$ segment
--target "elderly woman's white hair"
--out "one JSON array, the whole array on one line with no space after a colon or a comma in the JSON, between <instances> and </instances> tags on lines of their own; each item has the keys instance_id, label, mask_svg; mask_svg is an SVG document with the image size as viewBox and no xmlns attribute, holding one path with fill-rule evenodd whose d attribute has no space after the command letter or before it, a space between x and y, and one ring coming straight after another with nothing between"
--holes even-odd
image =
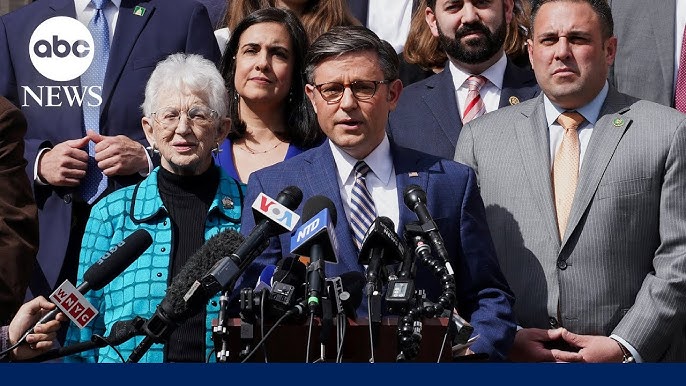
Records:
<instances>
[{"instance_id":1,"label":"elderly woman's white hair","mask_svg":"<svg viewBox=\"0 0 686 386\"><path fill-rule=\"evenodd\" d=\"M217 111L219 117L226 117L228 112L228 98L223 78L213 62L195 54L176 53L169 56L157 64L146 85L144 102L141 106L145 116L149 116L159 108L164 107L155 105L162 94L177 90L190 92L206 99L211 109Z\"/></svg>"}]
</instances>

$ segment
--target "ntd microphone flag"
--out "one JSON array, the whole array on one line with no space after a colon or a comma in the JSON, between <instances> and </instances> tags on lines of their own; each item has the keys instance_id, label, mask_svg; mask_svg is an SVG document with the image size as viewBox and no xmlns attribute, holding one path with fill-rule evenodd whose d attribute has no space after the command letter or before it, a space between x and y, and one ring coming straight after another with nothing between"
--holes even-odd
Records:
<instances>
[{"instance_id":1,"label":"ntd microphone flag","mask_svg":"<svg viewBox=\"0 0 686 386\"><path fill-rule=\"evenodd\" d=\"M85 327L98 313L94 306L87 301L81 292L80 292L69 282L66 279L49 297L52 302L58 306L63 313L67 316L80 328Z\"/></svg>"},{"instance_id":2,"label":"ntd microphone flag","mask_svg":"<svg viewBox=\"0 0 686 386\"><path fill-rule=\"evenodd\" d=\"M288 231L292 231L299 220L300 216L275 200L261 192L257 197L252 206L257 222L257 219L262 216L266 217L279 225Z\"/></svg>"},{"instance_id":3,"label":"ntd microphone flag","mask_svg":"<svg viewBox=\"0 0 686 386\"><path fill-rule=\"evenodd\" d=\"M301 225L291 238L291 254L309 256L311 246L317 243L322 243L325 247L324 260L333 263L337 263L336 251L338 250L338 246L333 223L329 214L329 210L326 208L319 212L307 222Z\"/></svg>"}]
</instances>

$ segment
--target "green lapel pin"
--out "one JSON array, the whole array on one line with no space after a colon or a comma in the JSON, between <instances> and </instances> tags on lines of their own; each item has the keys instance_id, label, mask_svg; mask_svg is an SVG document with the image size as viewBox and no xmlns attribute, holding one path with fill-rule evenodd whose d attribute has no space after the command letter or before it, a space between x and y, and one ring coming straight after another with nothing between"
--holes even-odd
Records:
<instances>
[{"instance_id":1,"label":"green lapel pin","mask_svg":"<svg viewBox=\"0 0 686 386\"><path fill-rule=\"evenodd\" d=\"M624 123L623 119L621 118L615 118L613 121L613 125L616 127L621 127Z\"/></svg>"},{"instance_id":2,"label":"green lapel pin","mask_svg":"<svg viewBox=\"0 0 686 386\"><path fill-rule=\"evenodd\" d=\"M135 6L133 12L134 15L140 16L144 16L146 9L143 7L139 6Z\"/></svg>"}]
</instances>

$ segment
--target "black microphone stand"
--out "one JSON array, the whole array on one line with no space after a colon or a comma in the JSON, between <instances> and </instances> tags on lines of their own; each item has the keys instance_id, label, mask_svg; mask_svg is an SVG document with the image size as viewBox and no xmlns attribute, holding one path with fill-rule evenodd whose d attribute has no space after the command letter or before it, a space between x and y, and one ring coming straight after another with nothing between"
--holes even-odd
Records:
<instances>
[{"instance_id":1,"label":"black microphone stand","mask_svg":"<svg viewBox=\"0 0 686 386\"><path fill-rule=\"evenodd\" d=\"M225 363L228 361L230 353L229 348L229 320L228 315L229 299L231 292L229 291L224 291L220 297L219 302L220 306L217 324L212 330L213 336L218 337L221 341L221 347L216 348L216 358L218 363Z\"/></svg>"}]
</instances>

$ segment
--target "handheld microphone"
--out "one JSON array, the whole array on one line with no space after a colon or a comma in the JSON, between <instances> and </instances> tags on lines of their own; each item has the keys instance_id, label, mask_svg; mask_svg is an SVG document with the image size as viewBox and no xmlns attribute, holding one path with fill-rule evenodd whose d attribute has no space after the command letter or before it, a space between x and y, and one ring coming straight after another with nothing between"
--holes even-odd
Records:
<instances>
[{"instance_id":1,"label":"handheld microphone","mask_svg":"<svg viewBox=\"0 0 686 386\"><path fill-rule=\"evenodd\" d=\"M407 207L416 213L423 231L427 234L439 258L446 262L449 262L449 256L445 247L445 245L436 225L428 211L426 204L427 200L426 194L420 186L412 184L406 187L404 194L404 201Z\"/></svg>"},{"instance_id":2,"label":"handheld microphone","mask_svg":"<svg viewBox=\"0 0 686 386\"><path fill-rule=\"evenodd\" d=\"M307 303L312 314L318 309L325 279L324 261L330 261L337 262L336 252L337 248L334 226L337 220L337 216L335 206L329 198L320 195L310 198L305 204L303 210L303 224L291 238L292 254L310 256L310 264L308 268L308 277L309 289Z\"/></svg>"},{"instance_id":3,"label":"handheld microphone","mask_svg":"<svg viewBox=\"0 0 686 386\"><path fill-rule=\"evenodd\" d=\"M129 357L127 362L138 362L153 343L163 343L178 325L194 315L200 312L214 294L202 298L198 296L187 300L184 295L188 292L189 288L217 262L234 252L243 241L244 237L232 229L226 229L212 237L190 257L179 273L175 276L167 290L165 297L158 306L153 316L142 326L146 336L142 342L137 346Z\"/></svg>"},{"instance_id":4,"label":"handheld microphone","mask_svg":"<svg viewBox=\"0 0 686 386\"><path fill-rule=\"evenodd\" d=\"M254 259L268 246L269 238L273 236L293 229L300 217L292 210L298 207L303 197L300 189L294 186L289 186L281 191L274 200L263 194L259 195L255 201L253 207L256 218L260 218L253 229L242 244L232 253L220 260L190 288L184 298L189 299L194 297L209 298L221 290L228 290Z\"/></svg>"},{"instance_id":5,"label":"handheld microphone","mask_svg":"<svg viewBox=\"0 0 686 386\"><path fill-rule=\"evenodd\" d=\"M260 292L264 289L271 292L272 286L272 282L276 268L278 268L274 265L267 265L262 271L259 276L257 283L255 287L254 292Z\"/></svg>"},{"instance_id":6,"label":"handheld microphone","mask_svg":"<svg viewBox=\"0 0 686 386\"><path fill-rule=\"evenodd\" d=\"M138 229L114 246L106 253L84 273L83 282L76 288L82 295L91 290L99 290L101 289L119 275L137 259L152 243L152 238L149 232L143 229ZM33 334L37 325L53 320L60 311L60 307L56 307L37 322L34 326L24 333L18 342L23 342L29 334Z\"/></svg>"}]
</instances>

